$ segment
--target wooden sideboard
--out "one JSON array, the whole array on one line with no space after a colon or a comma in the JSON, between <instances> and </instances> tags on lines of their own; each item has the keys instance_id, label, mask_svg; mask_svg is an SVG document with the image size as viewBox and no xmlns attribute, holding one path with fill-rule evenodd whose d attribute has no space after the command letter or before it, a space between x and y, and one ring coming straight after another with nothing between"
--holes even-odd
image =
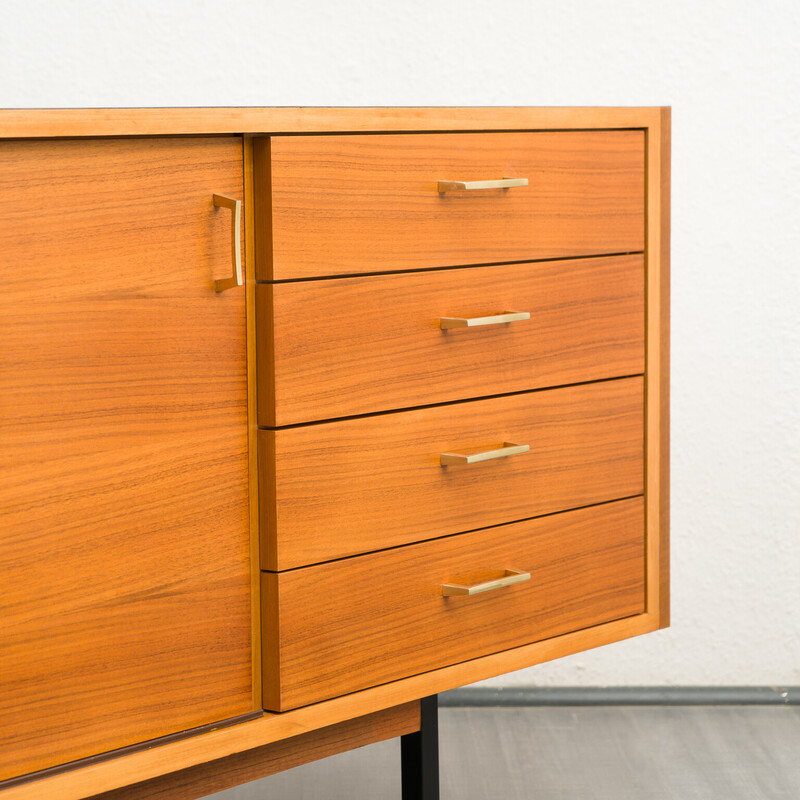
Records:
<instances>
[{"instance_id":1,"label":"wooden sideboard","mask_svg":"<svg viewBox=\"0 0 800 800\"><path fill-rule=\"evenodd\" d=\"M0 800L195 798L317 757L421 729L420 697L668 626L669 108L228 109L0 110L0 333L0 585Z\"/></svg>"}]
</instances>

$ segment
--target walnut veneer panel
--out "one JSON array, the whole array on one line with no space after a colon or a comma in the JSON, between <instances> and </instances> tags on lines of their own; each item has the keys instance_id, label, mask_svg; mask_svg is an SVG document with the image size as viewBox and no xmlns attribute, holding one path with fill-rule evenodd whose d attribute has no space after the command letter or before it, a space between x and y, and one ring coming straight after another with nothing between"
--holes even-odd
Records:
<instances>
[{"instance_id":1,"label":"walnut veneer panel","mask_svg":"<svg viewBox=\"0 0 800 800\"><path fill-rule=\"evenodd\" d=\"M644 263L640 255L338 279L258 286L260 425L275 426L351 415L642 373L644 369ZM509 310L530 312L530 320L498 325L441 330L440 317L489 317Z\"/></svg>"},{"instance_id":2,"label":"walnut veneer panel","mask_svg":"<svg viewBox=\"0 0 800 800\"><path fill-rule=\"evenodd\" d=\"M265 675L264 696L267 707L282 710L484 655L644 611L644 499L632 499L286 572L263 574L266 629L264 640ZM502 576L506 568L531 572L530 581L468 597L442 597L442 583L477 584Z\"/></svg>"},{"instance_id":3,"label":"walnut veneer panel","mask_svg":"<svg viewBox=\"0 0 800 800\"><path fill-rule=\"evenodd\" d=\"M562 132L296 137L265 138L254 141L255 171L261 186L255 199L257 277L263 281L574 256L641 251L644 247L644 133L640 131L568 131ZM497 179L504 177L529 178L527 187L438 193L439 180L466 181Z\"/></svg>"},{"instance_id":4,"label":"walnut veneer panel","mask_svg":"<svg viewBox=\"0 0 800 800\"><path fill-rule=\"evenodd\" d=\"M643 380L638 377L279 430L259 432L260 477L266 502L262 503L262 567L280 570L613 499L636 495L643 491ZM530 453L467 465L440 467L440 453L473 453L500 448L504 442L530 445Z\"/></svg>"},{"instance_id":5,"label":"walnut veneer panel","mask_svg":"<svg viewBox=\"0 0 800 800\"><path fill-rule=\"evenodd\" d=\"M0 645L0 716L4 723L0 778L36 770L252 711L244 291L215 294L212 280L231 274L231 212L213 209L212 192L242 196L242 142L234 138L3 142L0 146L0 255L4 285L0 297L0 473L0 562L2 618Z\"/></svg>"}]
</instances>

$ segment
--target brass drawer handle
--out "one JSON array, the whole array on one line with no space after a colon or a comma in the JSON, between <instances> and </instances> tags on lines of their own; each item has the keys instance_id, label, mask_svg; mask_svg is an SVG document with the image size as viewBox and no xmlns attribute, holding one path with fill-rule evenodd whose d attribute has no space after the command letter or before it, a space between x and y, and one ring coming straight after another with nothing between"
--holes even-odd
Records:
<instances>
[{"instance_id":1,"label":"brass drawer handle","mask_svg":"<svg viewBox=\"0 0 800 800\"><path fill-rule=\"evenodd\" d=\"M491 189L496 189L500 188L505 189L515 187L528 186L528 178L501 178L503 179L475 181L438 181L438 192L443 193L453 191L465 191Z\"/></svg>"},{"instance_id":2,"label":"brass drawer handle","mask_svg":"<svg viewBox=\"0 0 800 800\"><path fill-rule=\"evenodd\" d=\"M446 583L441 586L443 596L469 596L527 581L531 579L531 573L514 569L506 569L504 577L490 581L470 586Z\"/></svg>"},{"instance_id":3,"label":"brass drawer handle","mask_svg":"<svg viewBox=\"0 0 800 800\"><path fill-rule=\"evenodd\" d=\"M232 228L232 256L233 272L232 277L215 280L215 291L218 293L243 284L241 256L241 217L242 201L226 196L214 194L213 199L214 206L228 208L233 211Z\"/></svg>"},{"instance_id":4,"label":"brass drawer handle","mask_svg":"<svg viewBox=\"0 0 800 800\"><path fill-rule=\"evenodd\" d=\"M444 330L458 328L465 328L492 325L505 324L520 321L529 320L531 316L529 312L514 312L508 311L497 315L482 317L467 318L449 317L444 317L440 318L440 328Z\"/></svg>"},{"instance_id":5,"label":"brass drawer handle","mask_svg":"<svg viewBox=\"0 0 800 800\"><path fill-rule=\"evenodd\" d=\"M531 447L527 444L521 445L504 441L503 448L467 455L451 453L444 453L440 454L440 463L442 466L472 464L495 459L502 458L529 452Z\"/></svg>"}]
</instances>

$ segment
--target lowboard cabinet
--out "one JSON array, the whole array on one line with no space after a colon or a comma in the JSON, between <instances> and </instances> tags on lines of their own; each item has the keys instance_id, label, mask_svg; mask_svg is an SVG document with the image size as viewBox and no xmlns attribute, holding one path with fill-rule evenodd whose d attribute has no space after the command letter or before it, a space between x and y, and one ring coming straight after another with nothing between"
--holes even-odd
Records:
<instances>
[{"instance_id":1,"label":"lowboard cabinet","mask_svg":"<svg viewBox=\"0 0 800 800\"><path fill-rule=\"evenodd\" d=\"M0 800L189 800L318 758L387 738L402 736L404 797L433 800L437 792L435 726L437 692L668 626L669 108L230 108L0 111L0 333L0 720Z\"/></svg>"}]
</instances>

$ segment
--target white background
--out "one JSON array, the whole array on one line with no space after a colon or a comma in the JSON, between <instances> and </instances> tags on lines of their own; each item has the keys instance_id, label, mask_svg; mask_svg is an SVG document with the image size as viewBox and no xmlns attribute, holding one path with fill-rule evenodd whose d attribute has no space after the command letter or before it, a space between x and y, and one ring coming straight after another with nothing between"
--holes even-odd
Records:
<instances>
[{"instance_id":1,"label":"white background","mask_svg":"<svg viewBox=\"0 0 800 800\"><path fill-rule=\"evenodd\" d=\"M673 105L673 371L672 412L673 628L492 681L504 685L800 684L800 201L800 5L797 1L683 0L676 2L549 0L357 2L146 0L128 3L79 0L0 1L0 107L192 106L197 105Z\"/></svg>"}]
</instances>

